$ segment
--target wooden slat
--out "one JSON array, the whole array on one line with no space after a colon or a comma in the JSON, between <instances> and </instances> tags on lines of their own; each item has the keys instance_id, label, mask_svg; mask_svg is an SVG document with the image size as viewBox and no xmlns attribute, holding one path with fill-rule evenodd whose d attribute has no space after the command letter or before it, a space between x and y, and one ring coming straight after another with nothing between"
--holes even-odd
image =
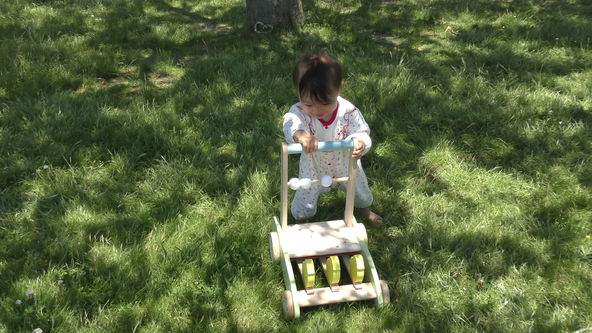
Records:
<instances>
[{"instance_id":1,"label":"wooden slat","mask_svg":"<svg viewBox=\"0 0 592 333\"><path fill-rule=\"evenodd\" d=\"M283 243L284 232L282 232L281 227L276 217L274 215L274 223L273 227L278 234L278 237L280 241L280 246L282 254L280 259L280 263L284 279L285 289L290 291L292 295L293 304L294 308L294 318L297 319L300 317L300 306L298 302L296 282L290 259L287 252L284 249Z\"/></svg>"},{"instance_id":2,"label":"wooden slat","mask_svg":"<svg viewBox=\"0 0 592 333\"><path fill-rule=\"evenodd\" d=\"M281 191L280 195L281 199L281 209L280 213L281 225L282 230L286 230L287 225L288 213L288 159L288 152L286 143L282 143L281 150L281 177L280 181L281 185Z\"/></svg>"},{"instance_id":3,"label":"wooden slat","mask_svg":"<svg viewBox=\"0 0 592 333\"><path fill-rule=\"evenodd\" d=\"M335 303L368 300L374 299L377 297L374 289L371 283L364 283L359 285L359 289L354 288L354 286L350 284L346 285L341 285L339 291L334 292L328 287L312 289L313 293L309 296L304 290L298 291L296 298L300 307L307 307Z\"/></svg>"},{"instance_id":4,"label":"wooden slat","mask_svg":"<svg viewBox=\"0 0 592 333\"><path fill-rule=\"evenodd\" d=\"M333 220L324 222L308 223L290 225L283 234L282 243L282 249L288 252L290 258L305 258L323 256L346 253L360 252L361 250L358 239L353 228L346 227L344 220Z\"/></svg>"},{"instance_id":5,"label":"wooden slat","mask_svg":"<svg viewBox=\"0 0 592 333\"><path fill-rule=\"evenodd\" d=\"M353 147L350 151L349 165L348 170L348 181L346 189L346 202L344 214L344 218L345 224L349 227L353 227L353 214L355 194L356 173L357 169L357 162L351 155L353 152ZM354 147L355 145L355 139L354 140Z\"/></svg>"},{"instance_id":6,"label":"wooden slat","mask_svg":"<svg viewBox=\"0 0 592 333\"><path fill-rule=\"evenodd\" d=\"M361 239L360 243L362 255L364 259L365 268L366 270L365 274L366 278L370 280L370 282L374 289L376 294L375 305L378 307L382 307L384 304L380 283L379 277L371 255L369 251L367 243Z\"/></svg>"}]
</instances>

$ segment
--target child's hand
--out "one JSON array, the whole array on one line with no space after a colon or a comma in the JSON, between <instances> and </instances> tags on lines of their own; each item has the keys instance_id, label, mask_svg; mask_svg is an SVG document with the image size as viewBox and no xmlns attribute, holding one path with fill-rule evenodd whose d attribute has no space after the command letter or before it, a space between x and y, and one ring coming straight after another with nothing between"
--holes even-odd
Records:
<instances>
[{"instance_id":1,"label":"child's hand","mask_svg":"<svg viewBox=\"0 0 592 333\"><path fill-rule=\"evenodd\" d=\"M357 160L360 159L365 148L365 143L361 140L355 139L354 137L354 147L352 155L353 158Z\"/></svg>"},{"instance_id":2,"label":"child's hand","mask_svg":"<svg viewBox=\"0 0 592 333\"><path fill-rule=\"evenodd\" d=\"M304 152L308 153L312 153L318 150L318 139L314 136L309 134L304 131L297 131L294 135L294 140L302 145Z\"/></svg>"}]
</instances>

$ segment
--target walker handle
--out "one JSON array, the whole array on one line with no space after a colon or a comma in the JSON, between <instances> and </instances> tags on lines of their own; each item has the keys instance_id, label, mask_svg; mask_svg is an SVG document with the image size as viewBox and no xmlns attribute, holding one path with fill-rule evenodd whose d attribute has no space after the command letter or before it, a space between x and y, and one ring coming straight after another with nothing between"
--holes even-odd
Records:
<instances>
[{"instance_id":1,"label":"walker handle","mask_svg":"<svg viewBox=\"0 0 592 333\"><path fill-rule=\"evenodd\" d=\"M340 141L322 141L318 142L318 150L319 152L323 151L327 151L342 150L352 149L354 146L353 140L342 140ZM288 154L296 154L304 152L301 144L299 143L288 144Z\"/></svg>"}]
</instances>

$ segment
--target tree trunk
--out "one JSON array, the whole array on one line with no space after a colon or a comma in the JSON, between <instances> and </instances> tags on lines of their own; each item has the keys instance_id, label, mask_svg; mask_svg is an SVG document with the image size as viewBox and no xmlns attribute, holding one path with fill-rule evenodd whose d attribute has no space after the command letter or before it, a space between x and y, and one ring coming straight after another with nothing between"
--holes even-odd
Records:
<instances>
[{"instance_id":1,"label":"tree trunk","mask_svg":"<svg viewBox=\"0 0 592 333\"><path fill-rule=\"evenodd\" d=\"M262 30L269 30L277 28L287 28L289 27L298 28L300 24L304 21L304 15L302 7L301 0L246 0L247 8L247 23L249 27L254 27L255 31Z\"/></svg>"}]
</instances>

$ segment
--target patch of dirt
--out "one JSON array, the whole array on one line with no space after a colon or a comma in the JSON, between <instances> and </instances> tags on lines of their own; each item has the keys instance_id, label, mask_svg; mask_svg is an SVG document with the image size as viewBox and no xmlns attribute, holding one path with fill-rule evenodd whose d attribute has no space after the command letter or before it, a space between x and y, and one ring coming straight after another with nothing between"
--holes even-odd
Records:
<instances>
[{"instance_id":1,"label":"patch of dirt","mask_svg":"<svg viewBox=\"0 0 592 333\"><path fill-rule=\"evenodd\" d=\"M384 34L373 33L372 38L375 42L384 46L396 48L402 48L406 46L407 46L408 42L406 39L396 37Z\"/></svg>"},{"instance_id":2,"label":"patch of dirt","mask_svg":"<svg viewBox=\"0 0 592 333\"><path fill-rule=\"evenodd\" d=\"M232 26L225 24L216 23L215 21L209 18L204 17L191 12L186 9L178 7L169 6L168 10L172 14L180 18L187 23L191 23L199 30L229 31L233 30Z\"/></svg>"}]
</instances>

